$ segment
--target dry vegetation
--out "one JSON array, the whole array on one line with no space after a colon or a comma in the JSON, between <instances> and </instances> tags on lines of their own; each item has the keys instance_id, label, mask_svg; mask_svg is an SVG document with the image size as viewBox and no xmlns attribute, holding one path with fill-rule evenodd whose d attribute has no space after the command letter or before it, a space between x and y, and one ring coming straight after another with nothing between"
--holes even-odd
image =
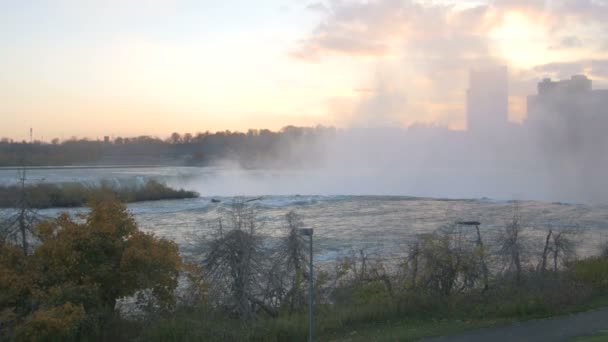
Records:
<instances>
[{"instance_id":1,"label":"dry vegetation","mask_svg":"<svg viewBox=\"0 0 608 342\"><path fill-rule=\"evenodd\" d=\"M286 215L282 235L271 237L260 234L261 220L253 205L238 200L216 220L214 235L194 239L194 253L182 262L173 243L139 232L123 206L114 202L95 205L82 224L64 215L37 225L35 238L24 250L17 240L6 239L0 246L0 294L2 335L5 339L26 340L123 340L162 341L213 340L229 341L251 340L268 341L305 340L307 336L307 283L311 273L307 266L307 246L298 230L303 227L302 218L292 211ZM334 338L379 322L401 324L400 339L418 338L499 321L554 315L588 307L608 293L608 258L604 255L579 260L575 253L576 231L551 227L537 244L531 243L516 209L513 218L492 241L484 239L479 229L456 224L440 228L404 244L407 256L400 260L386 260L371 257L363 250L338 259L332 267L315 270L316 323L318 335L325 339ZM137 315L121 316L115 301L125 297L144 299ZM178 274L183 284L177 291ZM460 324L435 323L456 321Z\"/></svg>"},{"instance_id":2,"label":"dry vegetation","mask_svg":"<svg viewBox=\"0 0 608 342\"><path fill-rule=\"evenodd\" d=\"M10 208L19 207L21 201L26 200L29 208L72 207L78 207L86 205L91 200L104 196L110 195L117 198L126 203L159 200L193 198L198 197L197 192L173 189L155 180L149 180L140 186L135 185L127 186L115 185L107 181L102 182L98 185L88 185L80 183L46 184L48 183L29 184L24 187L20 184L0 186L0 208Z\"/></svg>"}]
</instances>

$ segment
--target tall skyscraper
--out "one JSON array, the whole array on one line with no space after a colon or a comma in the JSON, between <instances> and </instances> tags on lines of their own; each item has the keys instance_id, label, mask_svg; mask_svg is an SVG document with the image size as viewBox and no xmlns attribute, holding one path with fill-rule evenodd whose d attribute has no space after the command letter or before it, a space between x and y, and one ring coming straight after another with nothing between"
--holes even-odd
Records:
<instances>
[{"instance_id":1,"label":"tall skyscraper","mask_svg":"<svg viewBox=\"0 0 608 342\"><path fill-rule=\"evenodd\" d=\"M508 71L506 66L500 66L478 70L470 71L469 88L467 92L467 125L468 131L477 134L482 134L487 133L492 134L504 131L508 124Z\"/></svg>"},{"instance_id":2,"label":"tall skyscraper","mask_svg":"<svg viewBox=\"0 0 608 342\"><path fill-rule=\"evenodd\" d=\"M604 118L608 112L608 90L593 90L592 85L592 81L584 75L576 75L567 80L553 81L550 79L545 79L539 83L537 89L539 93L528 97L527 124L548 125L567 118L575 121L580 120L596 118Z\"/></svg>"}]
</instances>

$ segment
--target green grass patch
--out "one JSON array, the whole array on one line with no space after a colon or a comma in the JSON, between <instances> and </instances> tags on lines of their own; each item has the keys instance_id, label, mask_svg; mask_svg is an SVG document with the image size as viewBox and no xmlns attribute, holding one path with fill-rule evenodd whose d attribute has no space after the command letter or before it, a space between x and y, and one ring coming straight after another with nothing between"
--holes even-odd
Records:
<instances>
[{"instance_id":1,"label":"green grass patch","mask_svg":"<svg viewBox=\"0 0 608 342\"><path fill-rule=\"evenodd\" d=\"M512 320L502 319L487 319L485 320L459 320L421 321L410 320L380 323L365 325L355 326L339 334L335 334L327 336L327 340L334 341L347 341L351 342L366 341L416 341L425 338L451 335L474 330L506 324L512 322Z\"/></svg>"},{"instance_id":2,"label":"green grass patch","mask_svg":"<svg viewBox=\"0 0 608 342\"><path fill-rule=\"evenodd\" d=\"M520 311L511 312L511 310L501 311L494 315L489 313L488 307L476 309L480 311L488 310L486 319L476 314L472 315L463 310L459 310L448 316L437 312L438 317L444 316L444 318L435 319L431 318L420 319L415 317L408 319L397 320L391 319L365 324L344 325L342 329L326 335L328 340L341 341L414 341L426 338L451 335L484 328L493 327L525 320L546 318L591 310L601 307L608 306L608 296L597 296L586 302L573 305L560 312L550 313L544 310L535 312L530 308ZM590 341L608 341L608 335L597 335L599 339Z\"/></svg>"},{"instance_id":3,"label":"green grass patch","mask_svg":"<svg viewBox=\"0 0 608 342\"><path fill-rule=\"evenodd\" d=\"M572 342L604 342L608 341L608 331L603 331L596 334L591 335L587 336L578 337L572 340Z\"/></svg>"},{"instance_id":4,"label":"green grass patch","mask_svg":"<svg viewBox=\"0 0 608 342\"><path fill-rule=\"evenodd\" d=\"M460 307L464 298L453 303L414 301L386 303L368 303L354 306L342 305L320 305L316 307L315 331L316 341L415 341L425 338L450 335L532 319L549 317L583 311L603 306L608 303L608 297L598 297L584 304L573 305L559 312L550 313L544 309L534 313L532 307L519 311L506 310L490 314L492 310L489 303L473 303L487 307ZM259 318L248 322L229 317L212 310L205 311L200 309L188 310L182 309L168 317L150 321L140 328L139 339L143 341L262 341L266 342L285 341L308 341L308 316L306 312L290 315L285 314L275 319L269 318ZM486 315L480 315L485 309Z\"/></svg>"}]
</instances>

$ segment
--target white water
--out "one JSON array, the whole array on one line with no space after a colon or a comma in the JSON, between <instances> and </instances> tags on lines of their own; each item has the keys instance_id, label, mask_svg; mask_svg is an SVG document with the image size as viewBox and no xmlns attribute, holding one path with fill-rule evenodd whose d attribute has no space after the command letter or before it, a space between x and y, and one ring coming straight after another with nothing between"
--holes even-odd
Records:
<instances>
[{"instance_id":1,"label":"white water","mask_svg":"<svg viewBox=\"0 0 608 342\"><path fill-rule=\"evenodd\" d=\"M386 258L397 258L405 253L405 244L417 233L428 232L459 220L481 220L484 236L491 240L496 233L512 216L513 204L505 200L478 199L464 200L420 198L381 195L371 196L338 195L329 188L325 195L297 195L288 191L292 188L282 186L295 180L301 189L306 189L305 172L225 170L212 168L162 167L156 168L56 169L52 170L28 170L28 179L32 182L80 182L93 183L105 179L121 183L128 182L143 182L147 177L163 181L172 186L199 191L202 197L193 199L135 203L128 205L142 229L176 241L187 251L187 240L193 233L205 235L211 233L209 224L219 217L222 209L230 205L233 195L263 196L260 200L253 202L258 209L262 225L261 232L271 237L280 235L284 225L283 217L289 210L294 210L302 216L306 225L315 229L315 253L319 261L333 259L337 256L361 249ZM549 228L579 226L581 233L579 237L581 251L586 254L594 253L598 245L608 237L608 206L584 205L523 201L520 205L522 223L530 229L529 238L542 244L542 230ZM17 170L0 170L0 183L9 183L15 181ZM50 209L40 211L42 215L53 216L64 209ZM266 190L273 182L278 189L274 194ZM211 198L220 199L221 203L212 203ZM71 209L71 213L84 209ZM239 193L239 188L248 190Z\"/></svg>"}]
</instances>

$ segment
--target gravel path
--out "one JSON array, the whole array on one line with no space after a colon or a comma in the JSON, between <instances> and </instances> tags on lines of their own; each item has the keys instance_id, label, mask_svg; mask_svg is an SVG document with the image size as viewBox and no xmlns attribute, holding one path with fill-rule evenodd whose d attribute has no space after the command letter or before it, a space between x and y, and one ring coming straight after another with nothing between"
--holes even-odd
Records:
<instances>
[{"instance_id":1,"label":"gravel path","mask_svg":"<svg viewBox=\"0 0 608 342\"><path fill-rule=\"evenodd\" d=\"M443 337L425 340L425 342L483 342L487 341L494 342L512 341L523 342L531 341L540 342L567 341L575 337L592 334L602 330L608 330L608 307L600 309L561 317L528 321L514 324L502 327L490 328L455 336Z\"/></svg>"}]
</instances>

